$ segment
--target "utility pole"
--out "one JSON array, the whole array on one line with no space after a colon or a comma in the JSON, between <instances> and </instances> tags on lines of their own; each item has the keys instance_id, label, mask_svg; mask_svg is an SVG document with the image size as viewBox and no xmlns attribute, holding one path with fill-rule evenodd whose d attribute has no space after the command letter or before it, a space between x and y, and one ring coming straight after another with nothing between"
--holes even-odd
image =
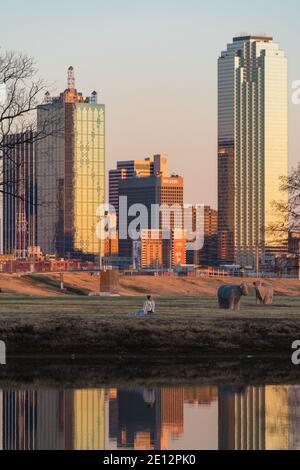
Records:
<instances>
[{"instance_id":1,"label":"utility pole","mask_svg":"<svg viewBox=\"0 0 300 470\"><path fill-rule=\"evenodd\" d=\"M257 243L256 246L256 275L258 279L260 276L260 262L259 255L260 257L259 248L259 243Z\"/></svg>"},{"instance_id":2,"label":"utility pole","mask_svg":"<svg viewBox=\"0 0 300 470\"><path fill-rule=\"evenodd\" d=\"M60 276L60 288L62 292L64 289L64 282L63 271L61 267Z\"/></svg>"},{"instance_id":3,"label":"utility pole","mask_svg":"<svg viewBox=\"0 0 300 470\"><path fill-rule=\"evenodd\" d=\"M99 296L101 293L101 280L102 264L102 237L101 235L99 242Z\"/></svg>"}]
</instances>

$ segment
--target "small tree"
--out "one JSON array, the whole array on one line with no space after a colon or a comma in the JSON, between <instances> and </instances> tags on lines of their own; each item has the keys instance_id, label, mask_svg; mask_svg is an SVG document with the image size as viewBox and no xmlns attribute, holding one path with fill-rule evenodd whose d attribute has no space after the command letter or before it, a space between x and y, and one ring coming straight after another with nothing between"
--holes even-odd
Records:
<instances>
[{"instance_id":1,"label":"small tree","mask_svg":"<svg viewBox=\"0 0 300 470\"><path fill-rule=\"evenodd\" d=\"M273 201L274 212L277 216L276 221L269 226L268 229L279 242L287 238L288 233L294 231L300 231L300 161L295 169L294 167L289 176L282 176L280 179L280 190L284 196L284 199L277 201Z\"/></svg>"}]
</instances>

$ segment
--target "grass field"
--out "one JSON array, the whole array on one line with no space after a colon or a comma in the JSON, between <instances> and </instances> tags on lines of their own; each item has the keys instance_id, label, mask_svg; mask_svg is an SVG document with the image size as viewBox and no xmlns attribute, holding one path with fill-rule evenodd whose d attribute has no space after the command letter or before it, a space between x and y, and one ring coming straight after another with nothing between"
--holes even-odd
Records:
<instances>
[{"instance_id":1,"label":"grass field","mask_svg":"<svg viewBox=\"0 0 300 470\"><path fill-rule=\"evenodd\" d=\"M99 355L103 354L115 356L137 355L174 357L180 355L194 357L209 355L232 357L251 355L275 355L282 356L291 354L291 345L293 341L300 338L300 297L276 297L273 306L266 307L256 306L253 297L245 298L241 311L237 313L218 309L214 297L165 297L157 299L158 316L154 318L132 318L128 314L138 309L143 303L143 297L104 298L75 296L65 297L21 297L5 296L0 298L0 339L6 342L8 355Z\"/></svg>"}]
</instances>

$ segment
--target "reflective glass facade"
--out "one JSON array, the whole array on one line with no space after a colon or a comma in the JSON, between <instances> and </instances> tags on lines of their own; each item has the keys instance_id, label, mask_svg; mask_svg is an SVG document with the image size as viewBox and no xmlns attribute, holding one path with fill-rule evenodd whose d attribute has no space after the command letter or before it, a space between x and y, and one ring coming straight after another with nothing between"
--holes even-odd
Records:
<instances>
[{"instance_id":1,"label":"reflective glass facade","mask_svg":"<svg viewBox=\"0 0 300 470\"><path fill-rule=\"evenodd\" d=\"M37 226L36 213L37 206L36 193L36 173L35 134L31 131L23 133L9 135L4 139L3 146L3 166L2 179L4 191L3 198L3 250L4 254L14 255L17 258L26 258L30 249L36 245Z\"/></svg>"},{"instance_id":2,"label":"reflective glass facade","mask_svg":"<svg viewBox=\"0 0 300 470\"><path fill-rule=\"evenodd\" d=\"M276 215L273 209L272 202L285 199L279 190L280 183L279 178L288 174L288 99L287 60L284 53L276 43L269 37L246 36L235 38L226 51L222 53L218 63L218 190L219 212L219 260L225 262L234 262L244 266L255 266L255 259L258 248L263 258L267 250L277 250L279 241L270 235L268 227L276 222Z\"/></svg>"},{"instance_id":3,"label":"reflective glass facade","mask_svg":"<svg viewBox=\"0 0 300 470\"><path fill-rule=\"evenodd\" d=\"M38 183L38 243L44 253L68 256L94 255L98 254L100 244L96 234L96 227L98 220L96 215L98 206L105 201L105 107L101 104L83 102L81 95L76 98L76 90L71 93L67 90L64 95L50 103L45 103L38 108L38 124L40 130L47 122L47 136L38 143L37 179Z\"/></svg>"}]
</instances>

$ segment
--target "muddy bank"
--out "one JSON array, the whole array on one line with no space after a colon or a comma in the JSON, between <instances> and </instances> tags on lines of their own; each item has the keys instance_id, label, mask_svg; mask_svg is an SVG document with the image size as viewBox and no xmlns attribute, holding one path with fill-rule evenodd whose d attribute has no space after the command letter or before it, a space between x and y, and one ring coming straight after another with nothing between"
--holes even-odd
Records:
<instances>
[{"instance_id":1,"label":"muddy bank","mask_svg":"<svg viewBox=\"0 0 300 470\"><path fill-rule=\"evenodd\" d=\"M171 317L143 318L138 319L119 315L80 316L36 315L21 317L6 318L0 325L0 340L5 341L8 355L71 355L93 355L102 354L120 356L132 355L132 354L161 357L175 357L179 355L200 357L207 354L228 357L234 357L252 355L290 355L292 342L300 338L300 315L291 315L286 318L274 315L245 317L241 315L229 315L216 314L210 316L183 315Z\"/></svg>"}]
</instances>

